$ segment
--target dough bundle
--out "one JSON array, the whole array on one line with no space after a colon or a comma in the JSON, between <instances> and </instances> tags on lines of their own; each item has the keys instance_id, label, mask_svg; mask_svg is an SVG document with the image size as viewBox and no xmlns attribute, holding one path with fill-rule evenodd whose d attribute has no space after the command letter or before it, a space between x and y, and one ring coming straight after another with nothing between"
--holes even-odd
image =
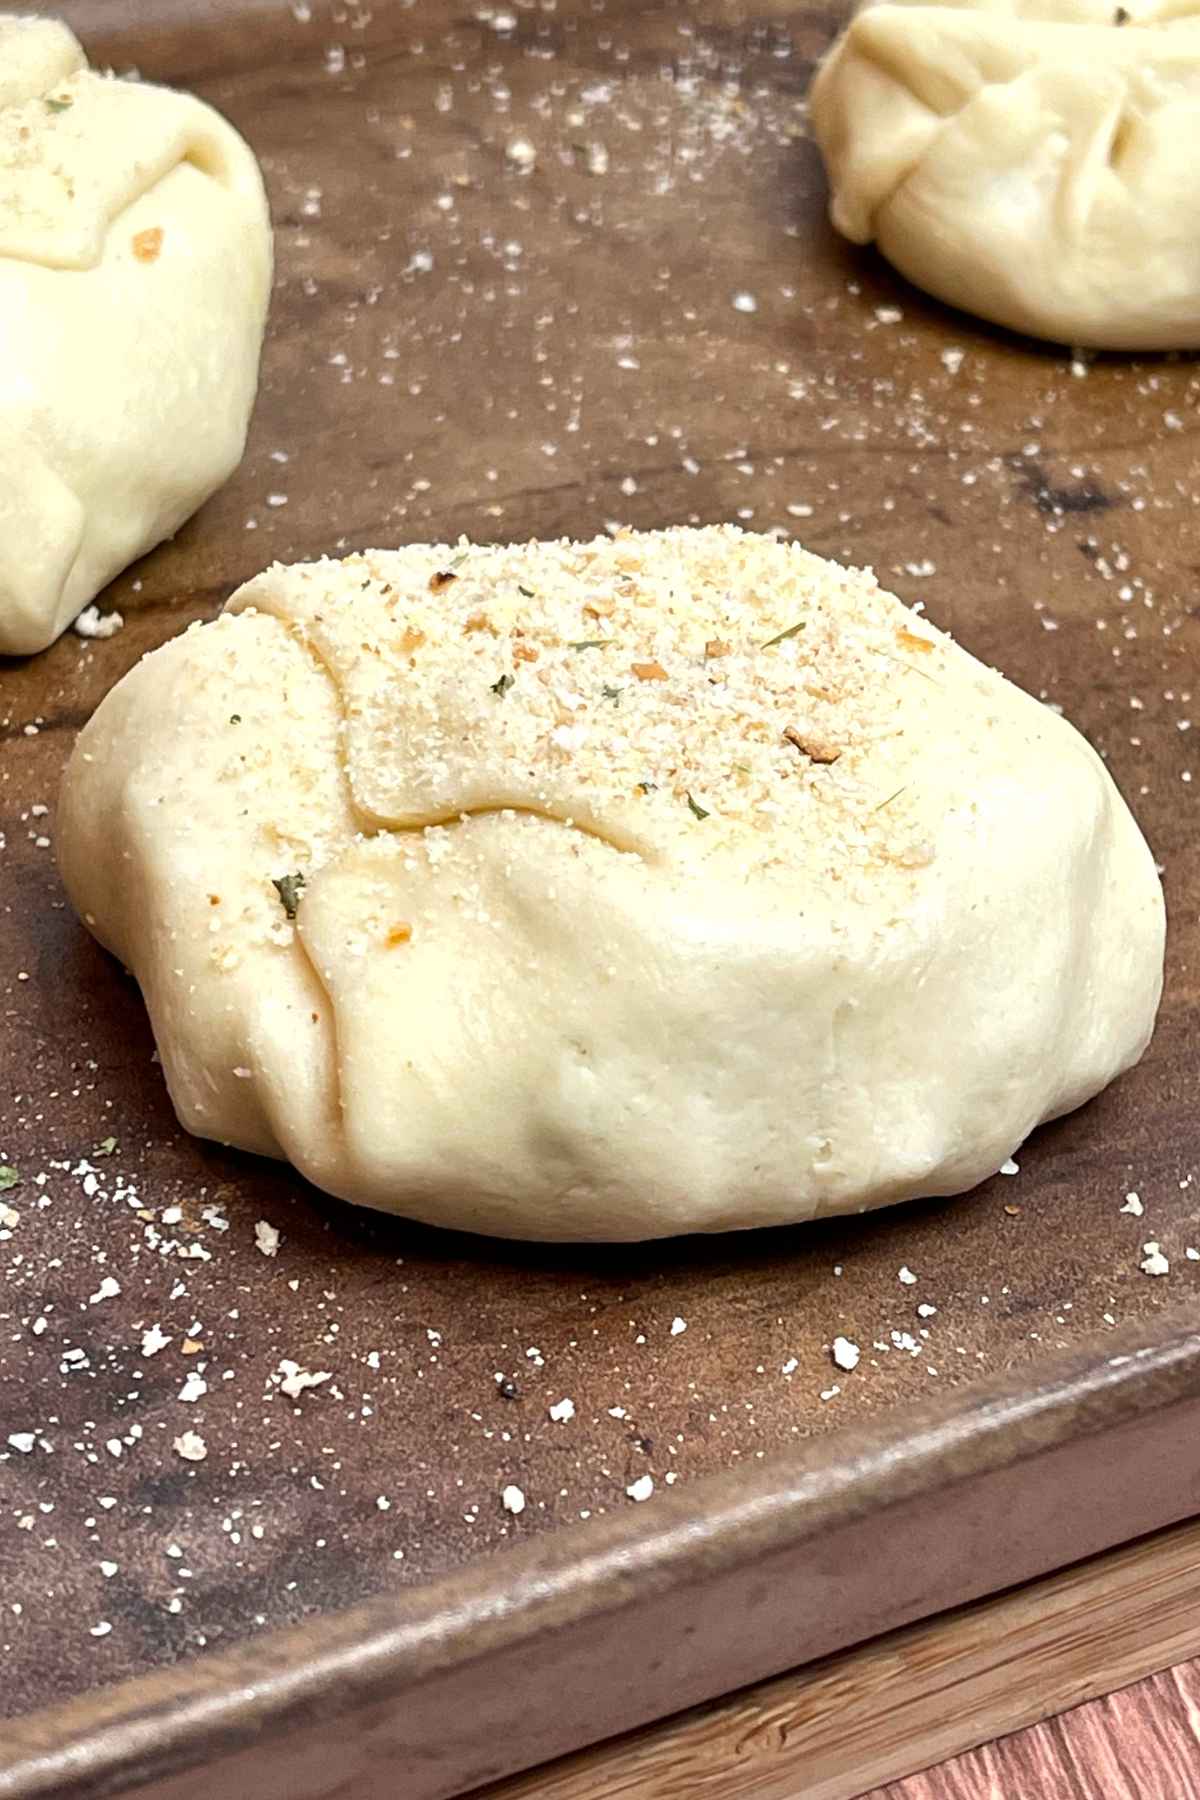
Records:
<instances>
[{"instance_id":1,"label":"dough bundle","mask_svg":"<svg viewBox=\"0 0 1200 1800\"><path fill-rule=\"evenodd\" d=\"M90 72L81 48L64 25L50 20L0 15L0 654L26 654L46 647L119 570L174 531L230 474L241 457L254 395L271 278L271 235L262 181L253 154L222 117L191 96Z\"/></svg>"},{"instance_id":2,"label":"dough bundle","mask_svg":"<svg viewBox=\"0 0 1200 1800\"><path fill-rule=\"evenodd\" d=\"M114 689L80 737L66 777L58 822L62 873L86 924L140 980L178 1116L195 1133L291 1161L312 1181L346 1199L437 1223L527 1239L629 1239L794 1221L968 1188L994 1172L1039 1121L1081 1104L1143 1053L1160 993L1165 914L1147 845L1098 757L1078 733L858 573L773 540L722 527L503 548L425 546L269 571L236 594L223 615L154 651Z\"/></svg>"},{"instance_id":3,"label":"dough bundle","mask_svg":"<svg viewBox=\"0 0 1200 1800\"><path fill-rule=\"evenodd\" d=\"M1066 344L1128 350L1200 347L1200 2L1192 0L1114 6L1110 0L867 0L819 69L811 92L811 119L831 179L833 223L856 243L872 241L907 278L941 299L1005 326Z\"/></svg>"}]
</instances>

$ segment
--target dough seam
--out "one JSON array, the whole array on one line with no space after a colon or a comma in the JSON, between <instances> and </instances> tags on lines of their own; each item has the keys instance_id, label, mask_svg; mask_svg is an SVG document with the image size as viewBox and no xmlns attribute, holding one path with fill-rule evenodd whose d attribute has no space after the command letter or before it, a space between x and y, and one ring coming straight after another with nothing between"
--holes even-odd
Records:
<instances>
[{"instance_id":1,"label":"dough seam","mask_svg":"<svg viewBox=\"0 0 1200 1800\"><path fill-rule=\"evenodd\" d=\"M436 815L432 814L412 824L396 824L363 805L355 791L349 756L350 716L338 673L304 627L282 612L255 606L236 616L263 616L274 620L329 682L340 721L337 744L338 760L350 810L365 842L387 837L419 836L429 829L448 829L471 818L493 816L507 813L541 818L599 842L619 854L633 854L652 864L660 860L644 846L633 841L624 842L573 815L566 816L523 800L468 804Z\"/></svg>"}]
</instances>

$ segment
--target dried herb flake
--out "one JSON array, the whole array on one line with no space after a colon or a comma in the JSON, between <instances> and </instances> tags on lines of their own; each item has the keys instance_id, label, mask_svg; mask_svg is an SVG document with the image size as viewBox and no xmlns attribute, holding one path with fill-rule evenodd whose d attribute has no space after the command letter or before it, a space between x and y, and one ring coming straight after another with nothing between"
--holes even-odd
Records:
<instances>
[{"instance_id":1,"label":"dried herb flake","mask_svg":"<svg viewBox=\"0 0 1200 1800\"><path fill-rule=\"evenodd\" d=\"M52 96L45 98L45 105L48 111L59 114L71 109L73 102L71 98L58 98Z\"/></svg>"},{"instance_id":2,"label":"dried herb flake","mask_svg":"<svg viewBox=\"0 0 1200 1800\"><path fill-rule=\"evenodd\" d=\"M796 636L806 627L807 621L802 619L765 642L760 648L766 649Z\"/></svg>"},{"instance_id":3,"label":"dried herb flake","mask_svg":"<svg viewBox=\"0 0 1200 1800\"><path fill-rule=\"evenodd\" d=\"M280 878L272 878L272 885L276 888L288 919L290 920L296 917L303 890L307 884L305 875L298 871Z\"/></svg>"},{"instance_id":4,"label":"dried herb flake","mask_svg":"<svg viewBox=\"0 0 1200 1800\"><path fill-rule=\"evenodd\" d=\"M20 1184L21 1178L17 1170L8 1164L0 1164L0 1192L7 1192Z\"/></svg>"},{"instance_id":5,"label":"dried herb flake","mask_svg":"<svg viewBox=\"0 0 1200 1800\"><path fill-rule=\"evenodd\" d=\"M619 703L619 699L624 690L618 687L612 686L608 684L603 684L601 691L603 697L613 702L614 706Z\"/></svg>"},{"instance_id":6,"label":"dried herb flake","mask_svg":"<svg viewBox=\"0 0 1200 1800\"><path fill-rule=\"evenodd\" d=\"M601 639L593 639L569 642L568 647L576 651L583 651L596 648L604 647L609 640Z\"/></svg>"},{"instance_id":7,"label":"dried herb flake","mask_svg":"<svg viewBox=\"0 0 1200 1800\"><path fill-rule=\"evenodd\" d=\"M102 1140L95 1148L93 1152L94 1155L108 1157L114 1154L118 1146L118 1141L115 1136L110 1135Z\"/></svg>"},{"instance_id":8,"label":"dried herb flake","mask_svg":"<svg viewBox=\"0 0 1200 1800\"><path fill-rule=\"evenodd\" d=\"M689 790L686 795L687 804L693 815L699 820L704 820L710 816L710 812L699 805L692 795Z\"/></svg>"},{"instance_id":9,"label":"dried herb flake","mask_svg":"<svg viewBox=\"0 0 1200 1800\"><path fill-rule=\"evenodd\" d=\"M515 677L509 673L504 673L496 682L490 685L490 690L502 699L515 682Z\"/></svg>"}]
</instances>

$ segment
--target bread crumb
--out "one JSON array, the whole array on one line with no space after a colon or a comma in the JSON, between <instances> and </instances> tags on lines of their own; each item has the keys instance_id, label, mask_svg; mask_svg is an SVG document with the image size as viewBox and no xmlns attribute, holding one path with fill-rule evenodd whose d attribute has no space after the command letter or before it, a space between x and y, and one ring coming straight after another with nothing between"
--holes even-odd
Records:
<instances>
[{"instance_id":1,"label":"bread crumb","mask_svg":"<svg viewBox=\"0 0 1200 1800\"><path fill-rule=\"evenodd\" d=\"M74 631L82 638L92 640L107 640L122 630L125 622L122 614L115 610L105 615L101 614L98 607L93 603L83 609L74 621Z\"/></svg>"},{"instance_id":2,"label":"bread crumb","mask_svg":"<svg viewBox=\"0 0 1200 1800\"><path fill-rule=\"evenodd\" d=\"M297 1398L305 1391L320 1385L332 1379L331 1371L310 1371L302 1367L292 1359L280 1359L278 1366L278 1374L272 1377L278 1384L282 1392L290 1398Z\"/></svg>"},{"instance_id":3,"label":"bread crumb","mask_svg":"<svg viewBox=\"0 0 1200 1800\"><path fill-rule=\"evenodd\" d=\"M281 1232L266 1221L260 1219L255 1223L254 1230L256 1248L266 1257L276 1257L281 1240Z\"/></svg>"}]
</instances>

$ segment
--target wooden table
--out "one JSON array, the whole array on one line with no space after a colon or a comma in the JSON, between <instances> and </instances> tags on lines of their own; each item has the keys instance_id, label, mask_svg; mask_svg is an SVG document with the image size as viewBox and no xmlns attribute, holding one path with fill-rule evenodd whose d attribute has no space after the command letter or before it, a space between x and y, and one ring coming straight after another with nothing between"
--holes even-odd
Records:
<instances>
[{"instance_id":1,"label":"wooden table","mask_svg":"<svg viewBox=\"0 0 1200 1800\"><path fill-rule=\"evenodd\" d=\"M982 1800L1018 1794L1041 1800L1177 1800L1200 1790L1200 1662L1191 1661L1008 1738L979 1748L922 1774L878 1790L866 1800Z\"/></svg>"}]
</instances>

